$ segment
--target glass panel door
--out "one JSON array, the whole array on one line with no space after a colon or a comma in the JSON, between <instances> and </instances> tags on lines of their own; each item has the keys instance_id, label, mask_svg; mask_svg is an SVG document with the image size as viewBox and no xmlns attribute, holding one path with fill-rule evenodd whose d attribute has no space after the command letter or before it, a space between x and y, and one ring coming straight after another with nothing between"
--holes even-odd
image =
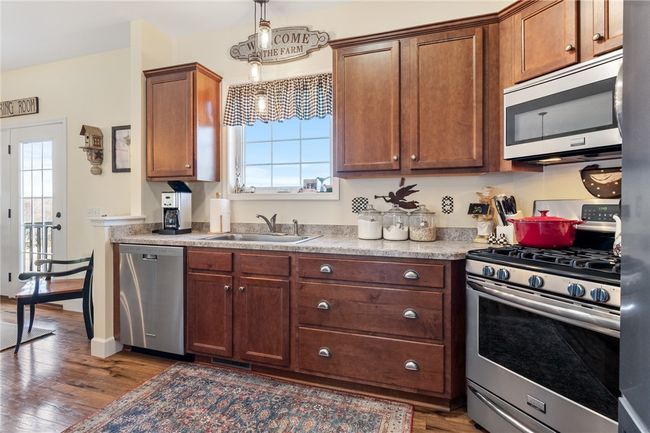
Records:
<instances>
[{"instance_id":1,"label":"glass panel door","mask_svg":"<svg viewBox=\"0 0 650 433\"><path fill-rule=\"evenodd\" d=\"M66 154L65 125L62 121L47 124L3 129L3 141L8 140L11 152L7 152L9 162L3 165L9 169L2 171L3 196L8 191L9 200L3 200L3 206L8 205L11 216L3 227L7 233L8 242L2 244L3 265L0 288L3 295L13 296L25 282L18 280L18 273L40 270L33 264L36 260L54 258L62 259L67 258L65 227L66 199Z\"/></svg>"}]
</instances>

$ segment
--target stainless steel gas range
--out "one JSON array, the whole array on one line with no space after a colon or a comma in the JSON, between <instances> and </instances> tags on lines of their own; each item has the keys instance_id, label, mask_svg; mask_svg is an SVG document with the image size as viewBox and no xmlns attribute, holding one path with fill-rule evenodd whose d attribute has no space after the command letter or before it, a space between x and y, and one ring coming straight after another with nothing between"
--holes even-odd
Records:
<instances>
[{"instance_id":1,"label":"stainless steel gas range","mask_svg":"<svg viewBox=\"0 0 650 433\"><path fill-rule=\"evenodd\" d=\"M536 209L550 208L552 214L570 218L581 217L589 222L582 225L573 248L562 250L539 249L516 246L470 251L467 257L467 391L469 417L492 433L552 433L613 433L617 431L617 401L619 394L620 260L611 253L614 225L611 215L619 212L618 200L579 201L578 200L536 202Z\"/></svg>"}]
</instances>

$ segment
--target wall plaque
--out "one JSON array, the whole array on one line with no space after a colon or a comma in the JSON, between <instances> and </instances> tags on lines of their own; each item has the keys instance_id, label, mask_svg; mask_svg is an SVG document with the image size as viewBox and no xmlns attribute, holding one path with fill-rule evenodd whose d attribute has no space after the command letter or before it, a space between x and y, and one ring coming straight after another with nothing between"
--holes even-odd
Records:
<instances>
[{"instance_id":1,"label":"wall plaque","mask_svg":"<svg viewBox=\"0 0 650 433\"><path fill-rule=\"evenodd\" d=\"M291 61L305 57L310 53L318 50L327 45L329 41L329 36L327 32L313 31L309 30L306 26L275 28L272 31L272 45L270 49L257 51L257 44L256 35L250 35L247 40L239 43L231 47L230 54L234 59L248 61L250 54L256 54L260 57L263 64L278 63Z\"/></svg>"},{"instance_id":2,"label":"wall plaque","mask_svg":"<svg viewBox=\"0 0 650 433\"><path fill-rule=\"evenodd\" d=\"M39 102L38 97L29 97L31 98L26 98L0 102L1 113L0 118L19 116L24 115L35 114L39 112Z\"/></svg>"}]
</instances>

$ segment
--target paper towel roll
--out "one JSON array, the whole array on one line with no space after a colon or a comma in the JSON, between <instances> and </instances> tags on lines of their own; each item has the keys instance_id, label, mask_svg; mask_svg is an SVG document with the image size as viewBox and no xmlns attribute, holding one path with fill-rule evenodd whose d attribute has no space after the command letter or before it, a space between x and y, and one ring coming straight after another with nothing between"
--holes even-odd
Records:
<instances>
[{"instance_id":1,"label":"paper towel roll","mask_svg":"<svg viewBox=\"0 0 650 433\"><path fill-rule=\"evenodd\" d=\"M225 233L230 232L230 203L229 199L215 198L210 200L210 233Z\"/></svg>"}]
</instances>

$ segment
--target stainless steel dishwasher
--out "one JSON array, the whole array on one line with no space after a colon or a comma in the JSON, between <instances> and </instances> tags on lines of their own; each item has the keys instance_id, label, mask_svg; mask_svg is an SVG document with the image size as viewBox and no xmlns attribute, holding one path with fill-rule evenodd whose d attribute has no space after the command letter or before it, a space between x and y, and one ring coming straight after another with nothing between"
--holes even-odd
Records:
<instances>
[{"instance_id":1,"label":"stainless steel dishwasher","mask_svg":"<svg viewBox=\"0 0 650 433\"><path fill-rule=\"evenodd\" d=\"M120 341L127 345L176 354L184 354L184 251L183 247L152 246L119 244L120 258L119 275L120 283Z\"/></svg>"}]
</instances>

